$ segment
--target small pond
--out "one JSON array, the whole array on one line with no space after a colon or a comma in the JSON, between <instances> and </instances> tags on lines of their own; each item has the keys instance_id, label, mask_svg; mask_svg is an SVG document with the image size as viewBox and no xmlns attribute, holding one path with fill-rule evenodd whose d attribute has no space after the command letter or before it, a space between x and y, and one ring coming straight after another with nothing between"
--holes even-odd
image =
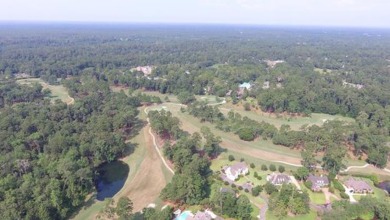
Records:
<instances>
[{"instance_id":1,"label":"small pond","mask_svg":"<svg viewBox=\"0 0 390 220\"><path fill-rule=\"evenodd\" d=\"M124 185L130 170L129 166L125 163L121 161L116 161L111 163L105 164L98 170L100 175L96 182L97 194L97 200L102 201L107 198L112 198L115 194L121 190Z\"/></svg>"},{"instance_id":2,"label":"small pond","mask_svg":"<svg viewBox=\"0 0 390 220\"><path fill-rule=\"evenodd\" d=\"M378 184L379 188L380 188L386 191L390 194L390 181L386 181L382 182Z\"/></svg>"}]
</instances>

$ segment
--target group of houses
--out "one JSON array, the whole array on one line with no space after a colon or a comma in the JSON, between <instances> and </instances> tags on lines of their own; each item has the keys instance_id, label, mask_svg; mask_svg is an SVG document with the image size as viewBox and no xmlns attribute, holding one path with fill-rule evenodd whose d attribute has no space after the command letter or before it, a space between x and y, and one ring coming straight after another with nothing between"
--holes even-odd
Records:
<instances>
[{"instance_id":1,"label":"group of houses","mask_svg":"<svg viewBox=\"0 0 390 220\"><path fill-rule=\"evenodd\" d=\"M249 168L245 162L238 162L232 165L223 167L221 175L222 180L231 184L235 182L240 176L246 176L249 172ZM351 193L361 193L359 194L373 193L373 189L368 183L362 180L351 178L344 182L344 185L347 191ZM306 181L311 182L311 190L315 192L319 192L323 187L327 187L330 183L328 177L324 175L317 176L310 173ZM266 180L276 186L278 186L291 183L293 177L283 173L274 173L267 175ZM253 183L248 182L240 186L244 189L252 190Z\"/></svg>"},{"instance_id":2,"label":"group of houses","mask_svg":"<svg viewBox=\"0 0 390 220\"><path fill-rule=\"evenodd\" d=\"M251 190L254 184L248 181L242 185L237 185L236 182L241 176L246 176L249 172L249 166L244 162L238 162L231 165L227 165L222 167L222 171L220 175L223 181L227 182L231 184L235 183L237 187L240 186L244 189ZM368 183L363 180L353 178L349 178L349 179L343 182L343 184L347 192L352 193L357 193L362 194L373 193L373 189ZM213 214L210 210L200 211L194 214L190 211L186 211L182 212L178 209L178 213L175 213L177 217L174 219L181 220L192 220L203 219L207 220L216 219L223 219ZM311 174L307 177L306 181L310 182L311 190L315 192L321 191L323 187L328 187L330 184L328 177L324 175L315 175ZM295 181L294 177L283 173L276 173L274 172L266 176L266 180L270 183L276 186L280 186L284 184L289 184ZM221 193L230 193L235 194L235 191L228 187L221 187L220 190ZM327 206L328 204L324 204Z\"/></svg>"}]
</instances>

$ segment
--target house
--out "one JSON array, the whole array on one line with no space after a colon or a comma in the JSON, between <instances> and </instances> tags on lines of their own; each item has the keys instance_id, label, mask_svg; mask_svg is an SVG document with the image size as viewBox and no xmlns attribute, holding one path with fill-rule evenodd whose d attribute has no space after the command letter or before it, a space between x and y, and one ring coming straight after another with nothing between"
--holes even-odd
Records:
<instances>
[{"instance_id":1,"label":"house","mask_svg":"<svg viewBox=\"0 0 390 220\"><path fill-rule=\"evenodd\" d=\"M245 82L239 85L239 89L245 89L250 90L251 88L251 84L247 82Z\"/></svg>"},{"instance_id":2,"label":"house","mask_svg":"<svg viewBox=\"0 0 390 220\"><path fill-rule=\"evenodd\" d=\"M265 89L269 89L270 87L270 82L269 81L265 81L263 84L262 88Z\"/></svg>"},{"instance_id":3,"label":"house","mask_svg":"<svg viewBox=\"0 0 390 220\"><path fill-rule=\"evenodd\" d=\"M310 174L308 178L307 177L307 181L310 181L312 184L311 190L314 191L320 191L322 187L329 185L329 181L327 177L325 176L315 176L311 174Z\"/></svg>"},{"instance_id":4,"label":"house","mask_svg":"<svg viewBox=\"0 0 390 220\"><path fill-rule=\"evenodd\" d=\"M267 181L268 181L274 185L278 185L287 184L291 182L291 180L289 176L285 174L277 173L273 173L267 176Z\"/></svg>"},{"instance_id":5,"label":"house","mask_svg":"<svg viewBox=\"0 0 390 220\"><path fill-rule=\"evenodd\" d=\"M253 187L252 184L253 183L248 182L246 183L245 183L242 185L241 185L244 190L246 190L251 191Z\"/></svg>"},{"instance_id":6,"label":"house","mask_svg":"<svg viewBox=\"0 0 390 220\"><path fill-rule=\"evenodd\" d=\"M226 177L231 180L233 181L237 179L240 175L246 175L249 171L248 166L243 162L239 162L241 163L237 163L231 166L227 166L223 168L225 172Z\"/></svg>"},{"instance_id":7,"label":"house","mask_svg":"<svg viewBox=\"0 0 390 220\"><path fill-rule=\"evenodd\" d=\"M177 216L175 219L176 220L209 220L216 219L219 217L216 215L211 211L207 209L208 210L203 211L199 211L194 215L191 211L187 211L181 212L181 210L178 210L173 213Z\"/></svg>"},{"instance_id":8,"label":"house","mask_svg":"<svg viewBox=\"0 0 390 220\"><path fill-rule=\"evenodd\" d=\"M230 188L221 187L220 190L221 193L228 193L235 194L235 192Z\"/></svg>"},{"instance_id":9,"label":"house","mask_svg":"<svg viewBox=\"0 0 390 220\"><path fill-rule=\"evenodd\" d=\"M214 218L207 212L198 211L192 219L197 220L210 220Z\"/></svg>"},{"instance_id":10,"label":"house","mask_svg":"<svg viewBox=\"0 0 390 220\"><path fill-rule=\"evenodd\" d=\"M345 182L344 183L344 184L347 188L348 191L352 193L373 193L373 190L371 186L366 182L362 180L358 180L353 178L351 178Z\"/></svg>"},{"instance_id":11,"label":"house","mask_svg":"<svg viewBox=\"0 0 390 220\"><path fill-rule=\"evenodd\" d=\"M146 76L147 76L151 74L153 69L153 67L151 66L139 66L133 69L135 69L135 70L143 73L145 77Z\"/></svg>"},{"instance_id":12,"label":"house","mask_svg":"<svg viewBox=\"0 0 390 220\"><path fill-rule=\"evenodd\" d=\"M345 80L342 81L344 87L348 87L355 88L359 90L364 88L364 85L361 84L357 84L345 82L347 81Z\"/></svg>"},{"instance_id":13,"label":"house","mask_svg":"<svg viewBox=\"0 0 390 220\"><path fill-rule=\"evenodd\" d=\"M242 97L245 93L245 90L249 91L251 88L252 87L250 83L246 82L245 82L241 84L240 84L237 91L237 95L238 97Z\"/></svg>"}]
</instances>

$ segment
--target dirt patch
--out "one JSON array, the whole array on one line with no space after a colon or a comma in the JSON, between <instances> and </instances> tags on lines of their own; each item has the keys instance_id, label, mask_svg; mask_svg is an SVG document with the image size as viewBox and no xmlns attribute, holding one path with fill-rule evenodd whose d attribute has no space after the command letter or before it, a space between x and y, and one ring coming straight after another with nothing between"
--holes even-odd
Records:
<instances>
[{"instance_id":1,"label":"dirt patch","mask_svg":"<svg viewBox=\"0 0 390 220\"><path fill-rule=\"evenodd\" d=\"M130 198L133 202L134 212L140 211L149 204L155 202L159 195L161 191L167 183L165 178L163 169L164 169L162 162L153 146L151 138L148 132L149 126L147 126L142 130L145 140L145 146L139 146L146 148L146 152L145 157L140 166L138 171L130 182L125 183L125 188L121 192L116 195L116 198L120 198L122 196L126 196Z\"/></svg>"}]
</instances>

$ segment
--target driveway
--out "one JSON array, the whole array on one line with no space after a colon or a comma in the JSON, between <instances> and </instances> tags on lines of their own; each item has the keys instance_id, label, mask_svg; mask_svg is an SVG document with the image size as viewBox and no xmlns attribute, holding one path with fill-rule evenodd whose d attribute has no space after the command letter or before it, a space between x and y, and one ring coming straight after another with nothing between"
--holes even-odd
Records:
<instances>
[{"instance_id":1,"label":"driveway","mask_svg":"<svg viewBox=\"0 0 390 220\"><path fill-rule=\"evenodd\" d=\"M298 182L295 178L294 176L289 176L291 180L292 184L293 184L298 188L296 189L301 190L301 187Z\"/></svg>"},{"instance_id":2,"label":"driveway","mask_svg":"<svg viewBox=\"0 0 390 220\"><path fill-rule=\"evenodd\" d=\"M353 196L353 192L349 192L352 190L350 190L343 184L344 189L345 187L345 192L349 197L351 203L357 203L357 202Z\"/></svg>"}]
</instances>

